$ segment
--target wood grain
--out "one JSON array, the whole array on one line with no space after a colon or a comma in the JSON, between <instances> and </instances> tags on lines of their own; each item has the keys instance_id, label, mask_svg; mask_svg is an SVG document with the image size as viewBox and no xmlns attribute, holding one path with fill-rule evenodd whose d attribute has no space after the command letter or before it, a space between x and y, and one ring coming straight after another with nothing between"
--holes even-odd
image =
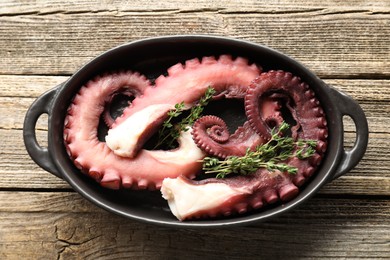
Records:
<instances>
[{"instance_id":1,"label":"wood grain","mask_svg":"<svg viewBox=\"0 0 390 260\"><path fill-rule=\"evenodd\" d=\"M390 32L390 7L383 4L369 4L358 6L354 0L342 7L326 6L315 8L306 3L297 6L280 4L264 5L251 3L247 6L228 1L217 4L199 3L190 1L186 4L161 2L150 9L138 1L121 7L118 2L106 5L99 9L94 4L80 5L65 4L40 6L36 4L27 4L23 7L14 5L10 2L4 5L0 14L0 20L2 31L0 35L0 74L34 74L51 75L72 74L83 64L104 51L120 44L146 37L179 34L207 34L228 36L264 44L281 51L297 59L321 76L343 78L388 78L390 74L390 41L388 36Z\"/></svg>"},{"instance_id":2,"label":"wood grain","mask_svg":"<svg viewBox=\"0 0 390 260\"><path fill-rule=\"evenodd\" d=\"M185 255L187 259L196 259L200 257L208 259L233 259L286 258L292 259L311 258L347 258L351 256L376 258L385 256L389 252L390 222L387 217L390 213L390 204L388 200L369 200L313 198L300 207L274 220L246 227L214 229L174 229L136 222L116 216L95 207L74 193L0 192L0 200L5 202L0 205L0 257L7 259L31 258L36 259L71 259L75 258L90 259L144 258L153 259L178 259ZM6 201L19 201L18 206Z\"/></svg>"},{"instance_id":3,"label":"wood grain","mask_svg":"<svg viewBox=\"0 0 390 260\"><path fill-rule=\"evenodd\" d=\"M134 0L130 1L108 0L37 1L21 0L1 0L0 8L0 259L184 259L341 259L390 259L390 152L388 142L390 136L390 1L354 0L339 1L333 0L317 1L301 0L240 1L178 0L165 1L153 0ZM101 53L118 45L142 38L175 34L206 34L227 36L267 45L295 58L337 89L347 93L357 101L365 111L370 129L369 146L363 159L351 172L324 186L318 194L299 207L275 219L247 227L212 229L175 229L138 222L114 215L93 205L71 189L66 182L41 169L28 155L23 142L23 123L26 112L33 101L44 92L63 82L85 63ZM47 147L47 117L44 113L36 123L36 136L41 146ZM351 149L355 140L355 125L347 115L344 120L345 134L345 149Z\"/></svg>"},{"instance_id":4,"label":"wood grain","mask_svg":"<svg viewBox=\"0 0 390 260\"><path fill-rule=\"evenodd\" d=\"M88 1L89 0L69 1L64 2L59 0L55 0L44 3L38 1L20 0L16 2L12 0L3 0L0 9L0 14L4 15L37 14L45 15L59 12L67 14L70 13L96 12L102 11L133 12L141 11L148 12L169 11L173 12L186 11L218 10L222 12L232 12L236 13L241 12L260 12L264 13L269 12L281 12L279 13L320 10L324 12L330 12L330 10L337 10L346 12L363 11L370 11L380 13L384 13L387 8L389 8L389 4L385 1L347 0L341 3L337 0L327 1L317 1L314 7L310 0L295 0L291 1L287 0L281 0L277 1L271 0L266 3L253 1L237 1L221 0L217 2L204 0L173 0L164 2L156 0L135 0L131 1L109 0L100 1L96 0Z\"/></svg>"}]
</instances>

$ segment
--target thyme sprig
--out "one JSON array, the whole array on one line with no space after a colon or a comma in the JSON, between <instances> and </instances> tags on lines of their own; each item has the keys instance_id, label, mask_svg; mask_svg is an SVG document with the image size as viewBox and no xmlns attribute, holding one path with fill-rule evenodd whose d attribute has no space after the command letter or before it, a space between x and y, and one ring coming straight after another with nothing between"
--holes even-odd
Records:
<instances>
[{"instance_id":1,"label":"thyme sprig","mask_svg":"<svg viewBox=\"0 0 390 260\"><path fill-rule=\"evenodd\" d=\"M168 148L172 148L174 140L176 140L179 136L172 123L173 119L178 117L183 113L185 106L184 102L179 103L175 104L174 109L167 112L168 117L163 123L163 124L158 133L158 141L154 148L155 149L159 148L160 147L164 144L168 142Z\"/></svg>"},{"instance_id":2,"label":"thyme sprig","mask_svg":"<svg viewBox=\"0 0 390 260\"><path fill-rule=\"evenodd\" d=\"M161 147L164 145L168 148L174 148L175 143L179 136L182 131L188 131L189 127L193 125L196 120L200 118L204 109L208 104L211 100L216 91L215 89L210 86L206 89L204 96L200 99L196 105L192 107L188 115L182 118L181 121L176 124L172 123L174 119L182 115L185 110L185 106L184 102L179 103L175 105L174 109L168 111L168 117L163 123L162 127L158 133L158 141L154 149Z\"/></svg>"},{"instance_id":3,"label":"thyme sprig","mask_svg":"<svg viewBox=\"0 0 390 260\"><path fill-rule=\"evenodd\" d=\"M253 151L249 149L247 150L245 155L241 157L237 156L232 156L228 157L224 160L214 157L205 157L203 160L203 169L206 174L216 174L216 178L224 178L226 175L234 173L234 174L247 175L255 172L260 168L264 168L270 171L277 171L286 172L290 174L297 174L297 168L283 162L292 157L297 157L300 159L305 159L311 157L315 152L316 141L312 140L299 140L295 141L292 137L282 135L289 129L289 124L283 122L277 130L273 129L271 133L271 137L268 142L258 147Z\"/></svg>"}]
</instances>

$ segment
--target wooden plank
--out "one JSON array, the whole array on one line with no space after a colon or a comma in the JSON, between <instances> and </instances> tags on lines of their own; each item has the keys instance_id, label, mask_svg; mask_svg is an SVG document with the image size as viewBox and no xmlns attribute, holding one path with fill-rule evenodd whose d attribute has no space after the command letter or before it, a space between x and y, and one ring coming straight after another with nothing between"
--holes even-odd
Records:
<instances>
[{"instance_id":1,"label":"wooden plank","mask_svg":"<svg viewBox=\"0 0 390 260\"><path fill-rule=\"evenodd\" d=\"M117 0L105 1L97 1L79 0L76 2L54 0L42 5L38 1L20 0L16 3L11 0L3 0L0 9L0 14L4 15L39 14L43 15L61 12L64 13L75 13L112 11L121 12L138 12L142 11L155 12L169 11L173 12L186 11L186 12L204 10L213 10L223 12L259 12L263 13L270 12L304 12L315 11L330 12L333 10L354 12L352 11L381 12L385 9L389 8L389 4L385 1L372 1L350 0L340 3L337 1L317 1L314 7L312 1L307 0L299 1L293 1L283 0L279 1L271 0L266 3L253 1L234 1L224 0L218 1L196 0L176 0L166 1L150 0L146 1L142 0L135 0L130 2Z\"/></svg>"},{"instance_id":2,"label":"wooden plank","mask_svg":"<svg viewBox=\"0 0 390 260\"><path fill-rule=\"evenodd\" d=\"M76 192L63 192L59 191L55 192L44 192L6 191L0 191L0 212L5 213L37 213L41 212L50 213L101 213L105 211L89 202ZM15 206L15 200L10 198L17 198L18 203Z\"/></svg>"},{"instance_id":3,"label":"wooden plank","mask_svg":"<svg viewBox=\"0 0 390 260\"><path fill-rule=\"evenodd\" d=\"M390 5L388 0L347 0L343 2L332 0L315 3L309 0L231 1L185 0L159 1L155 0L59 1L1 0L0 8L0 140L0 259L179 259L184 257L188 259L346 259L388 259L390 254L390 161L388 145L390 117ZM30 158L25 150L22 138L23 118L28 107L40 94L64 81L86 62L107 49L132 40L153 36L192 33L223 35L269 45L297 59L338 89L345 91L358 101L366 113L371 131L368 152L358 166L349 173L323 187L319 193L299 207L275 219L245 227L213 229L176 229L137 222L114 215L99 208L72 191L66 182L39 168ZM47 147L47 115L42 115L38 122L36 133L40 144ZM346 150L354 145L355 129L351 119L344 118Z\"/></svg>"},{"instance_id":4,"label":"wooden plank","mask_svg":"<svg viewBox=\"0 0 390 260\"><path fill-rule=\"evenodd\" d=\"M17 97L24 98L36 98L45 92L66 81L70 77L66 76L26 76L0 75L0 97L13 98ZM28 106L31 102L25 102Z\"/></svg>"},{"instance_id":5,"label":"wooden plank","mask_svg":"<svg viewBox=\"0 0 390 260\"><path fill-rule=\"evenodd\" d=\"M70 77L66 76L55 76L23 75L0 75L0 97L27 97L35 98L45 92L66 81ZM323 80L329 85L334 87L339 90L344 92L352 97L357 101L386 102L390 101L390 80L370 79L329 79L327 78Z\"/></svg>"},{"instance_id":6,"label":"wooden plank","mask_svg":"<svg viewBox=\"0 0 390 260\"><path fill-rule=\"evenodd\" d=\"M320 76L333 77L365 78L369 77L388 78L390 74L390 44L389 7L383 6L373 11L368 7L354 11L337 10L291 11L291 6L285 9L280 5L277 11L267 10L263 13L260 6L254 11L237 12L202 8L190 12L185 9L158 11L130 11L105 10L100 12L74 12L66 13L60 6L58 11L51 10L46 16L29 10L23 15L0 15L1 32L0 37L0 74L41 74L45 75L72 74L81 66L100 53L117 45L134 40L152 36L179 34L202 34L223 35L264 44L279 50L297 59Z\"/></svg>"},{"instance_id":7,"label":"wooden plank","mask_svg":"<svg viewBox=\"0 0 390 260\"><path fill-rule=\"evenodd\" d=\"M45 92L66 81L70 77L66 76L44 76L34 75L30 76L26 75L0 75L0 97L18 97L35 98ZM324 82L349 95L358 101L375 102L386 102L390 101L390 80L362 79L324 79Z\"/></svg>"},{"instance_id":8,"label":"wooden plank","mask_svg":"<svg viewBox=\"0 0 390 260\"><path fill-rule=\"evenodd\" d=\"M24 145L22 134L22 130L6 130L0 129L0 135L3 141L0 144L0 188L26 188L30 189L39 188L49 189L58 188L70 188L67 183L42 169L36 164L32 160L28 154ZM47 147L47 131L36 131L38 142L42 147Z\"/></svg>"},{"instance_id":9,"label":"wooden plank","mask_svg":"<svg viewBox=\"0 0 390 260\"><path fill-rule=\"evenodd\" d=\"M125 258L172 259L185 255L187 259L196 259L200 257L208 259L233 259L286 258L292 259L311 258L327 259L344 258L387 258L390 249L389 240L390 219L386 216L390 214L390 200L338 199L312 198L300 207L275 219L246 227L211 229L177 229L146 224L123 218L104 211L86 202L79 195L72 193L14 192L0 192L0 258L5 259L31 258L36 259L102 259ZM19 201L16 205L6 201Z\"/></svg>"},{"instance_id":10,"label":"wooden plank","mask_svg":"<svg viewBox=\"0 0 390 260\"><path fill-rule=\"evenodd\" d=\"M390 81L386 80L377 80L373 79L369 80L362 80L356 79L352 80L336 79L325 79L324 81L329 85L334 87L339 90L349 95L359 102L361 101L382 102L390 102Z\"/></svg>"}]
</instances>

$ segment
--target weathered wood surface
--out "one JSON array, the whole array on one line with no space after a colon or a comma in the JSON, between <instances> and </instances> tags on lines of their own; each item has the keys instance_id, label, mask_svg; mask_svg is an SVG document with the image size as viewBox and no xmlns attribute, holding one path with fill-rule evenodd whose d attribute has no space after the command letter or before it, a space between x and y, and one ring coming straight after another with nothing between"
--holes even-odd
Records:
<instances>
[{"instance_id":1,"label":"weathered wood surface","mask_svg":"<svg viewBox=\"0 0 390 260\"><path fill-rule=\"evenodd\" d=\"M390 151L388 143L390 132L390 6L389 0L375 1L320 1L314 5L311 1L181 1L85 1L53 1L3 0L0 4L0 139L0 259L113 259L117 258L156 259L207 258L211 259L338 258L390 258ZM164 228L125 219L106 212L91 204L72 191L67 183L42 170L29 157L22 142L22 127L25 113L29 106L39 95L64 81L83 64L107 49L129 41L152 36L191 33L223 35L265 44L298 59L330 84L352 96L365 109L370 129L370 139L366 155L357 167L344 176L326 185L318 195L300 207L274 220L248 227L217 230L200 230ZM37 137L42 146L46 145L47 117L43 116L37 124ZM351 147L354 141L354 124L348 117L345 121L346 146Z\"/></svg>"},{"instance_id":2,"label":"weathered wood surface","mask_svg":"<svg viewBox=\"0 0 390 260\"><path fill-rule=\"evenodd\" d=\"M386 258L389 251L390 207L390 200L352 199L336 199L314 198L297 209L274 220L247 227L241 227L230 229L175 229L135 222L107 213L88 203L77 194L60 192L49 193L35 192L0 192L0 231L0 258L31 259L117 259L121 258L132 259L136 258L159 259L196 259L200 257L208 259L258 259L263 257L267 259L336 258ZM18 202L17 208L14 201Z\"/></svg>"},{"instance_id":3,"label":"weathered wood surface","mask_svg":"<svg viewBox=\"0 0 390 260\"><path fill-rule=\"evenodd\" d=\"M273 4L261 3L254 1L179 1L168 2L138 0L123 4L119 1L103 1L107 4L91 3L85 0L80 3L55 4L25 1L23 4L5 1L0 8L0 21L2 29L0 36L0 57L2 57L2 73L13 74L71 74L80 66L101 52L125 42L151 36L174 34L202 34L225 35L265 44L284 52L299 60L321 76L332 77L372 77L381 78L390 76L390 18L390 8L387 0L377 3L362 1L349 1L340 6L337 2L313 5L309 0L295 5L287 1L277 1Z\"/></svg>"}]
</instances>

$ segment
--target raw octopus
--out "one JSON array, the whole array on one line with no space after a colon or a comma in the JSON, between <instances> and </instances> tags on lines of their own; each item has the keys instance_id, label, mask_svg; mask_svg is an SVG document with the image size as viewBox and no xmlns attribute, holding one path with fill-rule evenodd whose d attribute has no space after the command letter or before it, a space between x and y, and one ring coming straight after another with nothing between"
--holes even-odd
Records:
<instances>
[{"instance_id":1,"label":"raw octopus","mask_svg":"<svg viewBox=\"0 0 390 260\"><path fill-rule=\"evenodd\" d=\"M164 198L167 199L172 212L179 220L208 217L227 216L237 213L241 214L251 210L260 208L267 204L271 204L280 200L289 201L299 193L299 189L314 172L319 165L326 150L327 142L327 124L324 113L312 90L296 76L284 71L269 71L262 74L251 83L245 96L245 107L248 120L239 131L247 134L245 138L269 140L271 128L280 125L283 120L280 113L275 112L273 116L266 113L270 108L264 108L270 98L281 99L297 124L291 128L291 134L295 139L316 140L316 153L308 159L302 160L295 157L289 159L286 163L297 168L298 172L294 175L278 171L270 172L262 167L251 175L230 177L222 179L212 178L198 181L189 179L182 176L174 179L170 178L165 179L161 190ZM237 141L237 136L243 135L235 133L229 137L226 127L218 118L208 116L197 121L193 127L193 135L196 143L210 154L221 157L234 156L243 156L243 149L236 149L234 145ZM281 103L277 108L281 109ZM275 107L270 106L272 111ZM218 130L213 129L216 125Z\"/></svg>"},{"instance_id":2,"label":"raw octopus","mask_svg":"<svg viewBox=\"0 0 390 260\"><path fill-rule=\"evenodd\" d=\"M201 61L197 58L173 66L168 69L168 76L160 76L155 81L155 86L151 85L148 79L136 72L128 71L109 73L96 77L85 84L76 95L69 108L65 120L64 135L65 145L68 153L76 167L93 178L103 186L112 189L126 188L139 189L160 189L163 179L168 177L174 178L182 175L193 179L203 166L199 161L206 155L194 142L189 131L182 133L178 141L179 147L169 151L143 149L143 145L149 137L153 135L167 116L167 112L174 108L175 104L183 101L187 109L191 108L203 95L208 86L212 86L221 96L232 97L244 94L249 83L260 74L260 69L254 64L249 65L247 60L239 57L234 59L227 55L223 55L216 59L212 57L204 57ZM100 141L98 137L98 126L102 113L106 114L106 108L112 97L118 94L132 95L134 99L130 106L125 109L121 117L118 117L112 125L106 137L106 142Z\"/></svg>"},{"instance_id":3,"label":"raw octopus","mask_svg":"<svg viewBox=\"0 0 390 260\"><path fill-rule=\"evenodd\" d=\"M124 71L99 76L86 83L75 97L68 111L65 122L64 135L65 144L69 155L79 169L93 178L103 186L113 189L125 188L140 189L160 189L172 212L180 220L207 217L225 216L257 209L280 200L287 201L298 195L299 189L316 170L326 150L327 142L327 127L324 113L313 91L297 77L288 72L280 71L262 72L261 68L240 57L234 59L228 55L222 55L217 59L213 57L196 58L173 66L168 69L168 75L158 77L153 85L143 76L136 72ZM308 139L317 141L316 153L310 158L303 160L292 158L285 163L298 168L298 173L294 175L278 171L272 172L262 169L250 175L228 177L224 179L211 178L202 180L192 180L201 172L202 160L206 155L226 158L233 155L242 157L248 149L253 149L270 139L271 128L279 126L285 118L285 110L289 111L294 122L290 135L295 139ZM207 115L197 120L189 131L183 131L178 139L179 147L171 150L147 150L143 146L159 128L167 117L167 113L179 103L184 102L185 109L190 109L202 97L209 85L217 91L213 99L243 99L247 121L230 135L225 122L219 117ZM115 121L108 114L107 107L117 93L135 97L133 101ZM106 137L106 142L98 140L98 125L102 114L110 129Z\"/></svg>"}]
</instances>

